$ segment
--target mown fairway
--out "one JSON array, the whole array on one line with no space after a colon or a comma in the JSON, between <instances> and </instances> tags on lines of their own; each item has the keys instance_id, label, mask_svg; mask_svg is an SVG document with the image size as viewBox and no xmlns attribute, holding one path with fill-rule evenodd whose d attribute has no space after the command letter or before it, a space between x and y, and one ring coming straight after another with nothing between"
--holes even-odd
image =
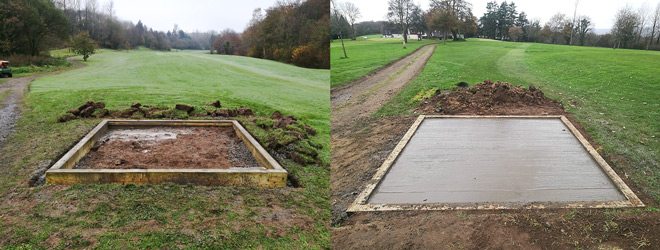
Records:
<instances>
[{"instance_id":1,"label":"mown fairway","mask_svg":"<svg viewBox=\"0 0 660 250\"><path fill-rule=\"evenodd\" d=\"M332 87L344 85L365 75L383 66L412 52L421 46L433 42L429 40L418 41L410 38L406 49L402 49L402 38L381 38L381 35L371 35L366 38L360 37L354 41L349 39L344 41L348 58L343 58L343 52L340 40L334 40L331 44L331 83Z\"/></svg>"},{"instance_id":2,"label":"mown fairway","mask_svg":"<svg viewBox=\"0 0 660 250\"><path fill-rule=\"evenodd\" d=\"M175 248L186 246L193 248L286 248L292 244L305 248L329 247L329 233L326 228L329 217L329 105L329 70L306 69L275 62L244 57L209 55L202 52L161 52L140 50L126 52L104 51L91 57L84 67L41 78L33 82L25 100L25 108L14 134L0 154L0 160L3 173L0 177L0 246L34 248L53 246L66 249L96 247L111 249L142 248ZM89 119L58 123L56 117L88 100L104 101L110 109L125 109L134 102L173 107L177 102L200 106L219 99L225 107L250 107L260 116L269 117L272 112L278 110L316 128L319 134L312 139L323 145L321 166L302 166L287 160L281 162L293 175L299 178L303 188L267 189L165 185L92 185L27 187L27 182L34 170L45 160L55 160L95 125L99 119ZM261 141L265 132L254 125L248 125L247 129Z\"/></svg>"},{"instance_id":3,"label":"mown fairway","mask_svg":"<svg viewBox=\"0 0 660 250\"><path fill-rule=\"evenodd\" d=\"M531 85L539 86L550 97L561 101L569 113L573 113L587 131L602 147L598 150L609 159L621 175L628 175L638 187L658 201L660 197L660 167L657 162L660 157L660 121L660 51L646 51L538 44L502 42L487 40L471 39L466 42L455 42L439 45L420 76L410 84L397 96L379 111L379 115L395 115L411 111L420 102L414 98L417 94L434 88L449 89L459 82L464 81L472 84L488 79L495 81L505 81L524 86Z\"/></svg>"}]
</instances>

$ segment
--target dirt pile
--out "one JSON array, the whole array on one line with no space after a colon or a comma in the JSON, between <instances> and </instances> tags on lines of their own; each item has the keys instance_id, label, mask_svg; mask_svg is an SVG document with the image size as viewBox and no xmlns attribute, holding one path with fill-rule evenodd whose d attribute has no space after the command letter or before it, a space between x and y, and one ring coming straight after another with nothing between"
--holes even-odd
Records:
<instances>
[{"instance_id":1,"label":"dirt pile","mask_svg":"<svg viewBox=\"0 0 660 250\"><path fill-rule=\"evenodd\" d=\"M221 105L219 100L209 104L211 108L203 107L197 107L185 104L176 104L174 108L162 107L146 105L139 103L133 103L129 108L121 110L109 110L105 108L105 103L101 102L89 101L76 109L69 110L67 113L58 118L58 122L65 122L76 119L85 118L116 118L139 119L149 118L152 119L186 119L191 116L200 117L208 116L215 117L251 116L255 114L251 109L242 107L231 109L228 108L220 109Z\"/></svg>"},{"instance_id":2,"label":"dirt pile","mask_svg":"<svg viewBox=\"0 0 660 250\"><path fill-rule=\"evenodd\" d=\"M255 120L256 125L269 132L265 142L266 147L276 152L279 157L289 158L298 163L303 165L310 164L316 164L321 162L320 156L318 152L323 146L311 141L310 137L316 135L317 131L310 126L299 122L294 116L285 116L276 110L269 118L262 118Z\"/></svg>"},{"instance_id":3,"label":"dirt pile","mask_svg":"<svg viewBox=\"0 0 660 250\"><path fill-rule=\"evenodd\" d=\"M463 85L451 91L439 91L432 97L424 101L420 107L416 110L418 113L429 114L435 113L453 115L459 114L472 115L537 115L560 114L564 113L563 107L560 103L545 97L544 93L539 89L533 86L525 88L504 82L494 82L487 80L483 82L470 87Z\"/></svg>"}]
</instances>

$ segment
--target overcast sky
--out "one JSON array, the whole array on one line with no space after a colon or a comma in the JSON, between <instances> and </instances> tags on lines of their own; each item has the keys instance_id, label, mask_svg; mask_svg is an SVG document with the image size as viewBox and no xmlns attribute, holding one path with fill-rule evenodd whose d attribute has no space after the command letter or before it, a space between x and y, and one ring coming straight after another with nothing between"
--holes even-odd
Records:
<instances>
[{"instance_id":1,"label":"overcast sky","mask_svg":"<svg viewBox=\"0 0 660 250\"><path fill-rule=\"evenodd\" d=\"M222 0L113 0L114 6L115 14L119 19L136 23L139 19L147 26L156 30L164 31L173 29L174 24L178 24L179 28L188 32L197 30L200 31L207 31L211 30L220 31L226 28L230 28L239 32L243 31L250 20L254 9L259 8L266 9L276 4L277 0L240 0L236 1ZM99 0L99 7L104 8L110 0Z\"/></svg>"},{"instance_id":2,"label":"overcast sky","mask_svg":"<svg viewBox=\"0 0 660 250\"><path fill-rule=\"evenodd\" d=\"M654 10L658 0L651 1L647 0L580 0L577 11L579 15L586 15L591 17L596 29L610 29L614 21L614 17L618 9L626 6L626 3L635 9L641 7L645 2L648 10L650 11ZM542 25L546 21L553 15L560 12L572 18L575 0L514 0L518 11L525 11L529 19L539 19ZM350 1L356 4L362 13L362 17L359 21L380 20L385 20L387 12L387 0L336 0L339 2ZM482 16L486 9L486 4L493 0L466 0L473 5L473 14L479 18ZM412 0L416 3L421 5L424 10L428 9L430 0ZM500 3L504 1L496 1Z\"/></svg>"}]
</instances>

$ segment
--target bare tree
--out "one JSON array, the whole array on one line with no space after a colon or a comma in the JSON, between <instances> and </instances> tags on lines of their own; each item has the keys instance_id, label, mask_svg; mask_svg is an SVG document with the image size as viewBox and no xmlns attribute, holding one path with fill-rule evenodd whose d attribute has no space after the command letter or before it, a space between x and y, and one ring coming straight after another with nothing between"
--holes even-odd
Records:
<instances>
[{"instance_id":1,"label":"bare tree","mask_svg":"<svg viewBox=\"0 0 660 250\"><path fill-rule=\"evenodd\" d=\"M115 1L111 0L107 2L105 6L105 10L106 10L109 17L111 20L114 16L114 2Z\"/></svg>"},{"instance_id":2,"label":"bare tree","mask_svg":"<svg viewBox=\"0 0 660 250\"><path fill-rule=\"evenodd\" d=\"M338 7L334 0L331 0L331 14L332 18L336 21L339 19L343 18L342 14L341 13L338 9ZM343 58L348 58L346 51L346 50L343 39L343 35L341 31L341 29L339 29L339 36L342 46L342 48L344 56Z\"/></svg>"},{"instance_id":3,"label":"bare tree","mask_svg":"<svg viewBox=\"0 0 660 250\"><path fill-rule=\"evenodd\" d=\"M514 26L509 28L508 32L511 39L511 41L518 41L520 37L521 37L523 33L523 29L522 28L517 26Z\"/></svg>"},{"instance_id":4,"label":"bare tree","mask_svg":"<svg viewBox=\"0 0 660 250\"><path fill-rule=\"evenodd\" d=\"M615 47L621 47L628 48L635 39L635 33L639 26L639 19L636 13L628 6L618 11L615 18L615 23L612 29L612 33L616 40Z\"/></svg>"},{"instance_id":5,"label":"bare tree","mask_svg":"<svg viewBox=\"0 0 660 250\"><path fill-rule=\"evenodd\" d=\"M593 24L591 20L588 16L582 16L578 18L576 25L576 34L579 41L579 45L583 46L585 44L586 38L588 33L592 30Z\"/></svg>"},{"instance_id":6,"label":"bare tree","mask_svg":"<svg viewBox=\"0 0 660 250\"><path fill-rule=\"evenodd\" d=\"M647 43L646 48L648 50L654 39L654 37L656 33L656 29L660 29L660 27L658 27L660 24L660 2L659 2L656 7L654 13L652 17L653 22L651 30L650 38ZM660 34L658 37L658 40L660 40ZM658 43L656 40L656 44Z\"/></svg>"},{"instance_id":7,"label":"bare tree","mask_svg":"<svg viewBox=\"0 0 660 250\"><path fill-rule=\"evenodd\" d=\"M439 20L435 21L443 24L439 26L443 26L452 33L454 40L458 40L458 35L468 30L470 25L475 22L476 19L471 12L472 5L468 2L464 0L431 0L430 4L431 8L428 12L437 12L432 16ZM512 23L515 18L515 14L513 11L509 12ZM511 9L515 8L515 5L511 5ZM508 9L510 5L506 5Z\"/></svg>"},{"instance_id":8,"label":"bare tree","mask_svg":"<svg viewBox=\"0 0 660 250\"><path fill-rule=\"evenodd\" d=\"M355 40L356 38L356 34L355 23L357 20L361 15L359 8L354 4L351 2L344 2L341 6L341 10L349 23L351 27L352 35L352 39Z\"/></svg>"},{"instance_id":9,"label":"bare tree","mask_svg":"<svg viewBox=\"0 0 660 250\"><path fill-rule=\"evenodd\" d=\"M404 43L407 43L408 34L408 30L412 17L412 12L416 6L415 5L412 0L389 0L388 5L389 5L388 10L388 17L390 21L394 23L400 27L404 39Z\"/></svg>"},{"instance_id":10,"label":"bare tree","mask_svg":"<svg viewBox=\"0 0 660 250\"><path fill-rule=\"evenodd\" d=\"M576 0L575 3L574 13L570 27L571 27L571 33L569 43L569 45L572 45L573 43L573 36L576 25L576 19L577 9L579 2L579 0Z\"/></svg>"},{"instance_id":11,"label":"bare tree","mask_svg":"<svg viewBox=\"0 0 660 250\"><path fill-rule=\"evenodd\" d=\"M641 39L643 35L646 22L649 17L649 15L648 11L649 7L647 3L643 3L638 10L637 13L638 22L639 26L637 31L637 35L636 42L639 43L641 42Z\"/></svg>"},{"instance_id":12,"label":"bare tree","mask_svg":"<svg viewBox=\"0 0 660 250\"><path fill-rule=\"evenodd\" d=\"M550 33L549 35L551 40L551 43L556 43L559 39L559 38L562 34L567 22L567 19L565 15L561 13L556 13L558 14L553 15L546 23L545 25Z\"/></svg>"}]
</instances>

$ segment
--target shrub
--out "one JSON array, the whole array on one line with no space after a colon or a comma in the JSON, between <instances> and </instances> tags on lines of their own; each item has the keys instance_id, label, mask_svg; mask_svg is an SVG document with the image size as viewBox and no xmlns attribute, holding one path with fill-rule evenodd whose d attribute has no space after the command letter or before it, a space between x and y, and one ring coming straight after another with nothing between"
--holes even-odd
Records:
<instances>
[{"instance_id":1,"label":"shrub","mask_svg":"<svg viewBox=\"0 0 660 250\"><path fill-rule=\"evenodd\" d=\"M83 60L87 62L88 57L95 53L95 49L96 45L94 41L90 38L88 33L86 32L81 32L75 36L72 41L72 48L75 53L83 56Z\"/></svg>"}]
</instances>

